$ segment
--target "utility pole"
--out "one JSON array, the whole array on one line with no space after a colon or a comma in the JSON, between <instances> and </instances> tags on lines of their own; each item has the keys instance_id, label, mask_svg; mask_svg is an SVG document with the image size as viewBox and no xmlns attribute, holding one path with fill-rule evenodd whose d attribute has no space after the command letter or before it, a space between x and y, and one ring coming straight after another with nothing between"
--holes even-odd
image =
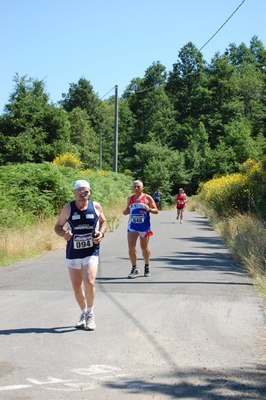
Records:
<instances>
[{"instance_id":1,"label":"utility pole","mask_svg":"<svg viewBox=\"0 0 266 400\"><path fill-rule=\"evenodd\" d=\"M117 169L118 151L118 85L115 85L115 109L114 128L114 147L113 166L113 172L116 172L117 174Z\"/></svg>"},{"instance_id":2,"label":"utility pole","mask_svg":"<svg viewBox=\"0 0 266 400\"><path fill-rule=\"evenodd\" d=\"M102 170L102 131L100 128L100 155L99 153L100 161L100 170Z\"/></svg>"}]
</instances>

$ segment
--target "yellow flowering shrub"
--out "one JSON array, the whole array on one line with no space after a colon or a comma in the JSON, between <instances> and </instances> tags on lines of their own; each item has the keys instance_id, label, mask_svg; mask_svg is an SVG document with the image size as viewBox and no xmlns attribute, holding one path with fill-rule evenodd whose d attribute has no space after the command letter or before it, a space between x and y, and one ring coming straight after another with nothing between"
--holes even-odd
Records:
<instances>
[{"instance_id":1,"label":"yellow flowering shrub","mask_svg":"<svg viewBox=\"0 0 266 400\"><path fill-rule=\"evenodd\" d=\"M80 159L76 156L68 152L64 153L66 154L61 155L57 155L55 159L53 160L52 165L58 166L61 167L70 167L74 169L77 169L81 167L82 163Z\"/></svg>"},{"instance_id":2,"label":"yellow flowering shrub","mask_svg":"<svg viewBox=\"0 0 266 400\"><path fill-rule=\"evenodd\" d=\"M203 201L220 214L234 211L241 212L253 211L265 203L266 183L266 158L259 162L249 159L241 166L240 172L219 177L215 177L206 183L201 183L199 186L199 199Z\"/></svg>"}]
</instances>

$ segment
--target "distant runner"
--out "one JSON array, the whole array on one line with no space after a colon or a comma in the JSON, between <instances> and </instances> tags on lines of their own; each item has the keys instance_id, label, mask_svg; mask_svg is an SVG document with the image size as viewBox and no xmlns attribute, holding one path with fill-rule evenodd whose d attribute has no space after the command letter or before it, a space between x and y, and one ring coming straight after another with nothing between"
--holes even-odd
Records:
<instances>
[{"instance_id":1,"label":"distant runner","mask_svg":"<svg viewBox=\"0 0 266 400\"><path fill-rule=\"evenodd\" d=\"M153 235L150 224L150 213L158 214L158 209L153 198L149 195L142 192L144 188L142 181L136 180L133 184L134 194L128 197L127 202L127 206L123 213L125 215L129 215L129 219L127 232L129 255L131 262L132 268L128 278L135 278L140 272L137 265L137 258L136 245L138 237L140 238L140 244L145 264L144 269L144 276L147 277L151 276L150 267L150 250L148 246L149 237Z\"/></svg>"}]
</instances>

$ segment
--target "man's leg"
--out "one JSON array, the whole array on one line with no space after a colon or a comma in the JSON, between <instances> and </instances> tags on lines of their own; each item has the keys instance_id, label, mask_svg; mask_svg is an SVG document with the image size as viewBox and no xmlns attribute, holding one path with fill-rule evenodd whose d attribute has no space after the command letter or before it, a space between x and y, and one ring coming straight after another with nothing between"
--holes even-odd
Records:
<instances>
[{"instance_id":1,"label":"man's leg","mask_svg":"<svg viewBox=\"0 0 266 400\"><path fill-rule=\"evenodd\" d=\"M97 273L98 267L98 256L95 260L95 261L88 263L90 264L83 265L83 278L85 290L85 294L87 306L89 308L93 307L95 295L95 281Z\"/></svg>"},{"instance_id":2,"label":"man's leg","mask_svg":"<svg viewBox=\"0 0 266 400\"><path fill-rule=\"evenodd\" d=\"M132 266L136 266L137 264L137 258L136 245L139 234L137 232L133 231L132 232L128 232L128 250L130 259Z\"/></svg>"},{"instance_id":3,"label":"man's leg","mask_svg":"<svg viewBox=\"0 0 266 400\"><path fill-rule=\"evenodd\" d=\"M85 290L85 294L87 305L87 307L85 317L85 329L88 330L94 330L96 327L95 319L94 316L93 307L96 289L95 291L95 281L97 273L98 267L98 257L95 257L95 261L91 261L87 264L83 265L83 278Z\"/></svg>"},{"instance_id":4,"label":"man's leg","mask_svg":"<svg viewBox=\"0 0 266 400\"><path fill-rule=\"evenodd\" d=\"M139 273L139 271L137 265L137 255L136 246L137 240L139 235L138 232L132 231L133 232L128 232L128 251L132 267L130 274L129 273L128 278L135 278Z\"/></svg>"},{"instance_id":5,"label":"man's leg","mask_svg":"<svg viewBox=\"0 0 266 400\"><path fill-rule=\"evenodd\" d=\"M143 257L146 265L148 265L150 260L150 250L148 246L149 240L149 236L145 237L140 237L140 245L142 252Z\"/></svg>"},{"instance_id":6,"label":"man's leg","mask_svg":"<svg viewBox=\"0 0 266 400\"><path fill-rule=\"evenodd\" d=\"M144 236L146 237L140 237L140 244L145 264L144 271L144 276L147 277L151 276L149 264L150 260L150 250L148 246L149 240L149 236Z\"/></svg>"},{"instance_id":7,"label":"man's leg","mask_svg":"<svg viewBox=\"0 0 266 400\"><path fill-rule=\"evenodd\" d=\"M87 307L86 301L85 294L83 290L83 283L82 285L83 280L82 275L83 277L83 273L82 269L77 269L70 267L68 267L69 273L70 278L74 292L77 303L78 303L81 310L81 314L79 320L76 324L76 328L84 328L85 326L85 315L86 305Z\"/></svg>"},{"instance_id":8,"label":"man's leg","mask_svg":"<svg viewBox=\"0 0 266 400\"><path fill-rule=\"evenodd\" d=\"M86 305L86 300L82 285L83 273L82 269L77 269L69 267L68 266L69 274L70 278L74 292L75 297L77 302L79 305L81 310L83 310L86 308L87 304Z\"/></svg>"}]
</instances>

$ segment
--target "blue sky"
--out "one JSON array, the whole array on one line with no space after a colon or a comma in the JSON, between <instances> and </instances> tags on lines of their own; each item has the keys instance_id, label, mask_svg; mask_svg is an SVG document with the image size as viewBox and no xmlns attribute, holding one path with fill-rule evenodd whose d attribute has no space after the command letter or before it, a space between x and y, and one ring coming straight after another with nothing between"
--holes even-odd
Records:
<instances>
[{"instance_id":1,"label":"blue sky","mask_svg":"<svg viewBox=\"0 0 266 400\"><path fill-rule=\"evenodd\" d=\"M172 71L172 65L177 61L179 49L191 41L199 50L225 22L240 4L243 0L96 0L0 0L0 34L1 52L0 87L0 114L14 88L13 77L17 74L46 81L46 92L50 95L50 101L57 103L68 90L70 83L77 83L80 77L84 77L91 82L95 92L102 98L109 92L108 96L114 94L113 86L118 85L118 95L122 93L133 78L144 77L145 71L154 62L160 61L168 71ZM202 50L204 58L208 63L217 51L223 52L231 42L237 45L243 42L248 46L252 37L256 34L266 48L266 0L245 0L239 9L217 34Z\"/></svg>"}]
</instances>

